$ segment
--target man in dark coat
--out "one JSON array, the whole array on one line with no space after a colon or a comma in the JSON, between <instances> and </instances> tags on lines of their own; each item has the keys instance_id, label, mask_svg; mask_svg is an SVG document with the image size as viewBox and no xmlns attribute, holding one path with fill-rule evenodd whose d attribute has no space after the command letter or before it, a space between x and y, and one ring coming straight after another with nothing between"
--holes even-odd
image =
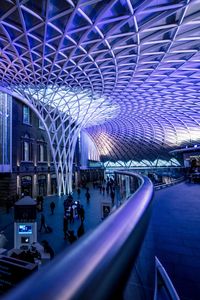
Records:
<instances>
[{"instance_id":1,"label":"man in dark coat","mask_svg":"<svg viewBox=\"0 0 200 300\"><path fill-rule=\"evenodd\" d=\"M53 200L50 204L50 207L52 215L54 214L55 204Z\"/></svg>"},{"instance_id":2,"label":"man in dark coat","mask_svg":"<svg viewBox=\"0 0 200 300\"><path fill-rule=\"evenodd\" d=\"M46 233L47 231L45 220L45 217L43 213L41 215L40 223L40 227L39 232L41 232L42 228L44 228Z\"/></svg>"}]
</instances>

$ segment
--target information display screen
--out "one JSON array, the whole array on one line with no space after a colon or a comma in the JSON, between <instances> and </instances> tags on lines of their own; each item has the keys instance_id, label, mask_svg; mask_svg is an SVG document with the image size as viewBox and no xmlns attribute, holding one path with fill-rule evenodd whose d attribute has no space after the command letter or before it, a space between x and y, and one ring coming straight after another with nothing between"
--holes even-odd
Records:
<instances>
[{"instance_id":1,"label":"information display screen","mask_svg":"<svg viewBox=\"0 0 200 300\"><path fill-rule=\"evenodd\" d=\"M32 226L30 225L19 225L18 232L20 234L32 234Z\"/></svg>"}]
</instances>

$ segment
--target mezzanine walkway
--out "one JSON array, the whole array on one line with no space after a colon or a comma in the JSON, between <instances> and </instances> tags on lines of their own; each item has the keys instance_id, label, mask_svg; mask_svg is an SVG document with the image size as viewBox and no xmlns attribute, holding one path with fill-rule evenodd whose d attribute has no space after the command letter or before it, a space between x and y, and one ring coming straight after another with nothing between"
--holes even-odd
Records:
<instances>
[{"instance_id":1,"label":"mezzanine walkway","mask_svg":"<svg viewBox=\"0 0 200 300\"><path fill-rule=\"evenodd\" d=\"M181 299L200 299L200 185L198 184L181 183L172 187L157 192L155 198L155 206L151 226L154 231L155 243L155 252L157 256L165 266L176 288Z\"/></svg>"},{"instance_id":2,"label":"mezzanine walkway","mask_svg":"<svg viewBox=\"0 0 200 300\"><path fill-rule=\"evenodd\" d=\"M200 299L200 184L182 183L170 187L168 187L155 192L152 215L149 227L139 256L137 261L136 266L133 270L126 292L126 299L131 299L131 295L135 296L140 295L141 299L152 299L154 275L155 270L152 262L156 254L168 273L179 295L181 300L196 300ZM140 288L137 288L139 284Z\"/></svg>"}]
</instances>

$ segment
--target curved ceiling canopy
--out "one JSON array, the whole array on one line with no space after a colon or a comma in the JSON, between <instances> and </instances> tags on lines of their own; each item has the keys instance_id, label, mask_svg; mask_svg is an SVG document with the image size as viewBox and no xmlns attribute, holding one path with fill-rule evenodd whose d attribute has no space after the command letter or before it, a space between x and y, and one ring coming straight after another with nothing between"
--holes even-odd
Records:
<instances>
[{"instance_id":1,"label":"curved ceiling canopy","mask_svg":"<svg viewBox=\"0 0 200 300\"><path fill-rule=\"evenodd\" d=\"M125 160L141 160L145 158L152 160L167 157L170 149L180 145L196 142L200 140L200 36L200 0L79 0L47 0L43 1L27 0L5 0L1 2L0 15L0 86L20 92L29 90L29 97L34 89L39 90L37 100L45 101L46 90L53 90L55 95L59 88L59 94L62 101L58 100L58 96L51 97L51 103L64 111L70 111L62 108L70 102L70 109L75 107L72 117L78 113L82 116L86 114L84 125L97 145L102 159ZM61 94L62 90L69 91L69 95L76 94L87 95L83 102L73 97ZM84 103L91 108L84 111Z\"/></svg>"}]
</instances>

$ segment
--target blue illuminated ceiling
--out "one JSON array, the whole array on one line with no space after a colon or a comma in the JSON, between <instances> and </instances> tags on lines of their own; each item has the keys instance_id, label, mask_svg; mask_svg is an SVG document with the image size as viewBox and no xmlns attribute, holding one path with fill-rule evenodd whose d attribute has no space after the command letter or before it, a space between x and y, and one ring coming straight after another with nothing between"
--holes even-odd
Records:
<instances>
[{"instance_id":1,"label":"blue illuminated ceiling","mask_svg":"<svg viewBox=\"0 0 200 300\"><path fill-rule=\"evenodd\" d=\"M103 160L141 160L147 158L152 161L158 158L167 158L169 150L184 144L200 142L200 104L199 100L200 84L200 0L114 0L110 1L86 0L78 1L68 0L24 1L0 0L0 83L1 87L17 90L20 85L19 90L28 86L33 89L41 85L43 91L45 86L60 88L66 87L72 90L90 91L90 101L96 101L97 97L102 98L109 110L102 108L98 114L104 115L100 123L97 116L88 118L84 125L96 144Z\"/></svg>"}]
</instances>

